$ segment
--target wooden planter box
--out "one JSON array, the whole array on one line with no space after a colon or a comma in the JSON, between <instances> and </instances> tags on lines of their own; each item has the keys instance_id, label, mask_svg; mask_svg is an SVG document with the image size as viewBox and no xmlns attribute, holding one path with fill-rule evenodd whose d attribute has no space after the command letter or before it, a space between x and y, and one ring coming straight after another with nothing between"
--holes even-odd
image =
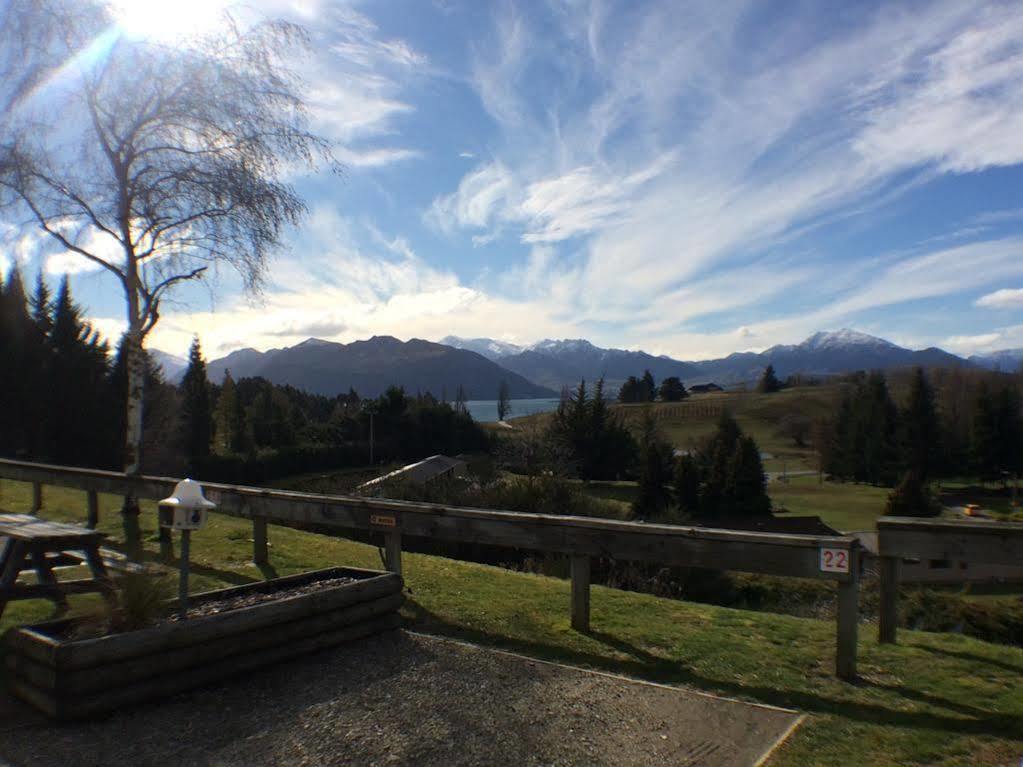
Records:
<instances>
[{"instance_id":1,"label":"wooden planter box","mask_svg":"<svg viewBox=\"0 0 1023 767\"><path fill-rule=\"evenodd\" d=\"M87 717L151 698L164 697L281 660L398 627L398 609L403 601L401 577L397 574L347 568L333 568L195 595L190 601L191 607L226 597L285 590L317 581L343 577L358 579L354 583L330 586L316 591L136 631L87 639L65 639L71 620L62 620L11 629L6 635L7 682L12 692L53 718L64 719Z\"/></svg>"}]
</instances>

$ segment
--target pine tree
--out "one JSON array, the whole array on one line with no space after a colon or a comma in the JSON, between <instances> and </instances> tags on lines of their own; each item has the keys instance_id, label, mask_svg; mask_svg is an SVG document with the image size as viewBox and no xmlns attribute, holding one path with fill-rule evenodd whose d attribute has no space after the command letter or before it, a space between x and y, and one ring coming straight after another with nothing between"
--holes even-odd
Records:
<instances>
[{"instance_id":1,"label":"pine tree","mask_svg":"<svg viewBox=\"0 0 1023 767\"><path fill-rule=\"evenodd\" d=\"M191 345L189 355L189 364L180 386L182 397L181 419L182 439L188 460L193 467L210 454L212 419L210 388L199 338L195 336Z\"/></svg>"},{"instance_id":2,"label":"pine tree","mask_svg":"<svg viewBox=\"0 0 1023 767\"><path fill-rule=\"evenodd\" d=\"M510 392L509 387L506 381L502 380L499 386L497 405L498 420L504 422L506 417L511 411L510 398Z\"/></svg>"},{"instance_id":3,"label":"pine tree","mask_svg":"<svg viewBox=\"0 0 1023 767\"><path fill-rule=\"evenodd\" d=\"M661 400L667 402L676 402L684 399L689 395L682 381L676 376L671 376L662 380L658 393Z\"/></svg>"},{"instance_id":4,"label":"pine tree","mask_svg":"<svg viewBox=\"0 0 1023 767\"><path fill-rule=\"evenodd\" d=\"M227 369L216 406L217 441L220 452L241 454L247 452L248 446L245 412L234 380Z\"/></svg>"},{"instance_id":5,"label":"pine tree","mask_svg":"<svg viewBox=\"0 0 1023 767\"><path fill-rule=\"evenodd\" d=\"M929 487L922 477L913 470L908 470L899 485L889 494L884 513L890 516L911 516L928 517L941 515L941 505L934 497Z\"/></svg>"},{"instance_id":6,"label":"pine tree","mask_svg":"<svg viewBox=\"0 0 1023 767\"><path fill-rule=\"evenodd\" d=\"M108 372L108 349L89 324L84 321L81 308L74 302L68 278L64 276L55 300L49 342L52 353L46 373L49 380L47 411L50 427L47 435L50 460L65 465L94 465L106 446L105 429L111 402L97 395L105 391Z\"/></svg>"},{"instance_id":7,"label":"pine tree","mask_svg":"<svg viewBox=\"0 0 1023 767\"><path fill-rule=\"evenodd\" d=\"M629 376L627 380L621 386L618 393L618 400L623 403L633 403L641 401L641 381L635 376Z\"/></svg>"},{"instance_id":8,"label":"pine tree","mask_svg":"<svg viewBox=\"0 0 1023 767\"><path fill-rule=\"evenodd\" d=\"M49 336L53 326L53 306L51 293L45 281L42 271L37 274L36 288L31 300L31 312L32 318L40 332L44 336Z\"/></svg>"},{"instance_id":9,"label":"pine tree","mask_svg":"<svg viewBox=\"0 0 1023 767\"><path fill-rule=\"evenodd\" d=\"M672 449L670 444L666 442L658 426L652 410L648 407L643 414L639 438L638 463L638 493L632 507L633 517L646 520L653 518L665 510L670 499L669 484L672 480Z\"/></svg>"},{"instance_id":10,"label":"pine tree","mask_svg":"<svg viewBox=\"0 0 1023 767\"><path fill-rule=\"evenodd\" d=\"M776 375L772 364L768 364L763 373L757 388L758 392L763 393L775 393L781 389L781 385Z\"/></svg>"},{"instance_id":11,"label":"pine tree","mask_svg":"<svg viewBox=\"0 0 1023 767\"><path fill-rule=\"evenodd\" d=\"M907 405L901 417L902 429L902 445L905 464L910 472L924 482L934 475L940 456L940 427L935 402L934 392L922 368L917 367L913 374Z\"/></svg>"},{"instance_id":12,"label":"pine tree","mask_svg":"<svg viewBox=\"0 0 1023 767\"><path fill-rule=\"evenodd\" d=\"M770 515L771 503L767 492L765 475L758 447L751 436L743 436L738 441L734 452L729 462L727 477L723 494L723 507L726 512L744 516Z\"/></svg>"},{"instance_id":13,"label":"pine tree","mask_svg":"<svg viewBox=\"0 0 1023 767\"><path fill-rule=\"evenodd\" d=\"M653 402L656 397L657 389L655 381L650 371L645 369L641 382L641 402Z\"/></svg>"},{"instance_id":14,"label":"pine tree","mask_svg":"<svg viewBox=\"0 0 1023 767\"><path fill-rule=\"evenodd\" d=\"M699 504L701 479L699 465L695 458L688 453L679 457L675 467L674 482L676 501L681 511L688 515L695 515L699 513Z\"/></svg>"}]
</instances>

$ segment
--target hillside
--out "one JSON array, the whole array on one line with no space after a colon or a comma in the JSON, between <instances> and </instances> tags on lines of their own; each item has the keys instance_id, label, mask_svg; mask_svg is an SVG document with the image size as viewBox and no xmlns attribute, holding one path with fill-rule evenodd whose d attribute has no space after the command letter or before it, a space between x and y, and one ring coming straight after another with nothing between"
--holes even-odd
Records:
<instances>
[{"instance_id":1,"label":"hillside","mask_svg":"<svg viewBox=\"0 0 1023 767\"><path fill-rule=\"evenodd\" d=\"M220 384L227 369L234 378L261 376L277 384L287 384L312 393L334 396L354 388L361 396L376 397L391 385L403 386L408 393L427 392L453 399L459 386L464 387L467 399L496 399L501 382L507 381L512 399L556 396L555 392L535 384L476 353L416 339L405 342L386 336L377 336L367 340L346 344L310 339L296 346L262 352L252 349L242 349L207 364L210 381Z\"/></svg>"}]
</instances>

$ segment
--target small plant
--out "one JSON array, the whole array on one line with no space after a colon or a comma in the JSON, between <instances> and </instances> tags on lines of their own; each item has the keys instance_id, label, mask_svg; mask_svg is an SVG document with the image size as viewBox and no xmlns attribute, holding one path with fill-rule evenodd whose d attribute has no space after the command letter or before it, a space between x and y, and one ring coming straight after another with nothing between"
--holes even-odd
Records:
<instances>
[{"instance_id":1,"label":"small plant","mask_svg":"<svg viewBox=\"0 0 1023 767\"><path fill-rule=\"evenodd\" d=\"M128 573L119 579L116 605L104 602L92 611L82 614L74 632L76 639L138 630L151 626L170 613L170 601L174 594L174 585L168 576L143 573Z\"/></svg>"}]
</instances>

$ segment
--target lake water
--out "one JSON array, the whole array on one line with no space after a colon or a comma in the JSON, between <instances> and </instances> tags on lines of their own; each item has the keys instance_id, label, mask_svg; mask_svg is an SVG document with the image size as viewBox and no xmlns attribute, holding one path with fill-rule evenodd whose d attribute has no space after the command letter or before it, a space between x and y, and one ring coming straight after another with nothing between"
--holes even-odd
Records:
<instances>
[{"instance_id":1,"label":"lake water","mask_svg":"<svg viewBox=\"0 0 1023 767\"><path fill-rule=\"evenodd\" d=\"M505 417L510 419L542 412L548 412L556 410L560 402L559 398L542 398L540 399L526 399L510 400L510 413ZM474 420L481 422L494 422L498 421L497 408L497 400L474 400L466 402L467 407Z\"/></svg>"}]
</instances>

